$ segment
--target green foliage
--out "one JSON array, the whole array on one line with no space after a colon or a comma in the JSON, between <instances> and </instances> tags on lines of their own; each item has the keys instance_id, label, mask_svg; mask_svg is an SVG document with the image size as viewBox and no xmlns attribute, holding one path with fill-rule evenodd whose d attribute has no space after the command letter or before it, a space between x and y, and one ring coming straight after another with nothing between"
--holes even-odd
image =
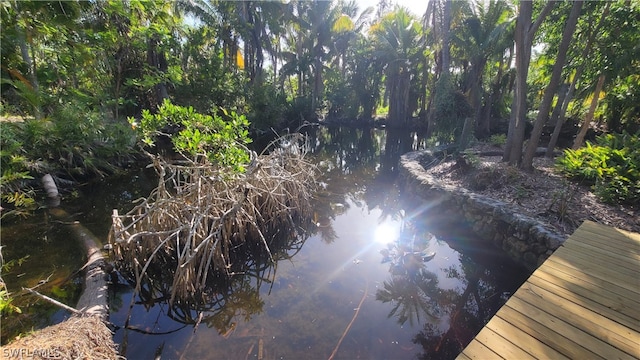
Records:
<instances>
[{"instance_id":1,"label":"green foliage","mask_svg":"<svg viewBox=\"0 0 640 360\"><path fill-rule=\"evenodd\" d=\"M326 78L328 108L328 117L334 119L355 119L358 117L359 107L357 93L345 77L339 71L328 71Z\"/></svg>"},{"instance_id":2,"label":"green foliage","mask_svg":"<svg viewBox=\"0 0 640 360\"><path fill-rule=\"evenodd\" d=\"M467 149L463 151L462 155L461 155L465 162L472 167L477 168L479 167L480 163L480 159L478 155L471 151Z\"/></svg>"},{"instance_id":3,"label":"green foliage","mask_svg":"<svg viewBox=\"0 0 640 360\"><path fill-rule=\"evenodd\" d=\"M312 98L308 97L298 97L294 98L287 109L285 113L285 117L289 122L293 122L289 125L300 126L304 120L314 119L316 116L315 112L311 106L312 102Z\"/></svg>"},{"instance_id":4,"label":"green foliage","mask_svg":"<svg viewBox=\"0 0 640 360\"><path fill-rule=\"evenodd\" d=\"M18 307L12 304L13 299L7 289L5 282L4 282L0 276L0 314L5 316L14 313L22 313L22 310ZM1 266L1 273L3 274L8 272L15 266L21 266L26 260L30 256L26 256L18 259L14 259L5 263L0 264ZM0 259L2 259L1 253L0 255Z\"/></svg>"},{"instance_id":5,"label":"green foliage","mask_svg":"<svg viewBox=\"0 0 640 360\"><path fill-rule=\"evenodd\" d=\"M563 188L557 190L553 192L552 196L552 200L548 208L548 212L554 212L558 216L558 220L563 221L569 220L568 213L570 208L571 202L576 192L576 187L572 187L568 184L564 184Z\"/></svg>"},{"instance_id":6,"label":"green foliage","mask_svg":"<svg viewBox=\"0 0 640 360\"><path fill-rule=\"evenodd\" d=\"M27 158L22 153L23 145L16 133L16 128L13 123L8 123L2 122L2 136L0 136L0 167L1 171L0 180L0 199L5 206L10 205L11 209L2 212L2 218L9 215L25 215L35 208L35 202L32 191L28 187L24 186L24 182L34 178L30 174Z\"/></svg>"},{"instance_id":7,"label":"green foliage","mask_svg":"<svg viewBox=\"0 0 640 360\"><path fill-rule=\"evenodd\" d=\"M558 159L556 165L560 172L570 178L583 180L594 186L595 194L607 203L636 203L640 201L640 139L638 134L632 135L623 132L622 134L606 134L598 137L595 145L587 142L585 147L575 150L565 150L564 155Z\"/></svg>"},{"instance_id":8,"label":"green foliage","mask_svg":"<svg viewBox=\"0 0 640 360\"><path fill-rule=\"evenodd\" d=\"M506 134L494 134L489 138L489 142L491 145L498 146L503 146L506 142Z\"/></svg>"},{"instance_id":9,"label":"green foliage","mask_svg":"<svg viewBox=\"0 0 640 360\"><path fill-rule=\"evenodd\" d=\"M20 107L24 107L28 108L30 113L36 113L42 104L42 95L30 84L25 79L22 81L15 81L7 79L1 79L0 83L10 85L13 89L20 100Z\"/></svg>"},{"instance_id":10,"label":"green foliage","mask_svg":"<svg viewBox=\"0 0 640 360\"><path fill-rule=\"evenodd\" d=\"M272 127L280 127L285 121L285 116L288 106L285 95L281 92L275 90L272 85L262 85L253 87L251 96L249 99L249 110L247 117L252 126L258 129L266 130Z\"/></svg>"},{"instance_id":11,"label":"green foliage","mask_svg":"<svg viewBox=\"0 0 640 360\"><path fill-rule=\"evenodd\" d=\"M20 122L2 122L2 135L0 139L0 165L2 172L0 178L0 196L4 207L10 206L10 211L4 212L2 216L11 215L24 215L36 207L33 191L30 188L30 181L46 173L51 173L58 176L72 177L103 176L115 170L118 163L131 154L134 134L128 126L104 121L104 115L92 110L86 105L76 100L62 104L50 117L39 119L30 118Z\"/></svg>"},{"instance_id":12,"label":"green foliage","mask_svg":"<svg viewBox=\"0 0 640 360\"><path fill-rule=\"evenodd\" d=\"M221 109L225 119L216 112L211 116L198 113L191 107L183 107L172 104L169 100L165 100L155 115L144 109L139 125L133 118L129 118L130 123L136 128L141 136L141 141L148 146L154 146L158 136L169 136L166 132L169 128L179 129L177 134L170 135L175 150L183 155L196 161L203 157L214 164L240 172L244 171L244 166L249 160L249 153L245 145L251 142L247 128L249 124L245 116Z\"/></svg>"},{"instance_id":13,"label":"green foliage","mask_svg":"<svg viewBox=\"0 0 640 360\"><path fill-rule=\"evenodd\" d=\"M0 290L0 314L5 315L5 316L14 313L21 313L22 311L20 308L12 304L13 299L8 291L3 289L4 290Z\"/></svg>"},{"instance_id":14,"label":"green foliage","mask_svg":"<svg viewBox=\"0 0 640 360\"><path fill-rule=\"evenodd\" d=\"M436 84L436 90L433 115L435 124L434 135L444 142L452 141L461 135L465 118L472 116L473 110L467 101L464 95L458 91L453 87L452 81L449 74L443 74Z\"/></svg>"},{"instance_id":15,"label":"green foliage","mask_svg":"<svg viewBox=\"0 0 640 360\"><path fill-rule=\"evenodd\" d=\"M94 175L103 176L114 171L116 167L114 163L127 156L132 150L133 133L122 124L105 122L103 114L92 110L88 105L78 101L71 101L61 105L49 118L25 121L22 128L26 153L32 158L45 161L46 170L66 173L72 176L85 176Z\"/></svg>"}]
</instances>

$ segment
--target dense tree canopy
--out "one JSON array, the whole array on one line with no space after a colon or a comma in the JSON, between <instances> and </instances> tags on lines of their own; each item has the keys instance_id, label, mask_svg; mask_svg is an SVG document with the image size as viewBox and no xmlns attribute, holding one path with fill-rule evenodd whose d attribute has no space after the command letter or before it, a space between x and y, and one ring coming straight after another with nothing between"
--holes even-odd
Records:
<instances>
[{"instance_id":1,"label":"dense tree canopy","mask_svg":"<svg viewBox=\"0 0 640 360\"><path fill-rule=\"evenodd\" d=\"M21 115L27 120L19 124L3 124L2 148L3 194L10 180L43 172L35 163L41 159L74 173L102 173L106 167L94 162L98 150L109 156L121 155L131 142L127 117L140 117L146 110L154 114L165 99L210 115L223 108L246 116L254 133L274 128L294 127L319 119L370 121L375 115L386 115L387 127L422 127L442 141L456 141L466 121L469 132L480 138L510 130L506 160L530 169L531 153L552 134L551 150L567 118L583 127L577 145L589 129L604 132L639 131L640 105L640 3L632 1L587 1L578 6L571 2L520 2L504 0L429 1L425 14L412 14L406 9L383 0L377 8L361 9L355 0L319 1L254 1L182 0L174 2L130 0L62 1L2 1L1 105L4 116ZM66 147L62 138L77 133L77 143ZM532 140L524 129L537 119ZM523 158L524 140L529 140L530 148ZM37 137L48 134L47 142ZM51 150L52 144L63 149Z\"/></svg>"}]
</instances>

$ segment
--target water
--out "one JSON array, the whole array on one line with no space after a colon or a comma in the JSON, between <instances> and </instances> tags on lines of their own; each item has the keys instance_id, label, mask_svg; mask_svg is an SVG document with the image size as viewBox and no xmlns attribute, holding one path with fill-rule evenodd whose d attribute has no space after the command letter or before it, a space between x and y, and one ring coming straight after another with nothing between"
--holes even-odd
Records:
<instances>
[{"instance_id":1,"label":"water","mask_svg":"<svg viewBox=\"0 0 640 360\"><path fill-rule=\"evenodd\" d=\"M309 236L294 242L284 249L276 266L251 272L252 276L237 276L229 287L223 287L208 304L202 304L202 318L192 309L176 306L170 308L165 301L152 301L152 297L136 298L128 328L123 328L129 313L131 289L121 287L113 293L111 322L120 327L114 335L129 359L144 359L160 355L164 359L329 359L381 359L454 358L528 275L525 271L497 254L492 247L474 239L465 231L465 224L448 225L449 221L427 213L430 205L401 192L393 184L399 154L420 147L421 143L414 133L387 134L383 131L342 128L312 130L309 137L314 161L322 172L320 180L323 188L315 200L314 224ZM127 202L149 191L136 184L153 184L152 176L143 171L128 179L90 189L92 204L78 210L82 219L100 236L106 236L111 208L119 206L124 213Z\"/></svg>"},{"instance_id":2,"label":"water","mask_svg":"<svg viewBox=\"0 0 640 360\"><path fill-rule=\"evenodd\" d=\"M10 314L3 312L1 326L3 343L23 332L44 327L50 324L61 322L69 316L66 312L25 292L21 288L32 288L39 292L68 304L75 304L81 292L81 277L76 272L82 265L83 252L75 242L69 240L64 224L52 219L43 211L39 211L32 217L9 223L3 220L0 234L2 241L2 255L6 265L2 270L2 278L7 285L7 289L14 299L11 304L20 309L18 314L17 309Z\"/></svg>"}]
</instances>

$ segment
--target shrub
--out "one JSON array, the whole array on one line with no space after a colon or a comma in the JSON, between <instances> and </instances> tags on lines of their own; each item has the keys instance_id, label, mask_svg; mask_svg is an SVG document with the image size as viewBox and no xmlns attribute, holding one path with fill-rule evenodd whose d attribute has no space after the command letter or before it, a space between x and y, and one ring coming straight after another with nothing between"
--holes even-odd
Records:
<instances>
[{"instance_id":1,"label":"shrub","mask_svg":"<svg viewBox=\"0 0 640 360\"><path fill-rule=\"evenodd\" d=\"M247 117L253 128L260 130L265 131L273 127L280 128L285 122L286 113L288 106L285 95L277 90L270 84L252 88L252 95L249 99L249 110Z\"/></svg>"},{"instance_id":2,"label":"shrub","mask_svg":"<svg viewBox=\"0 0 640 360\"><path fill-rule=\"evenodd\" d=\"M216 112L211 116L198 113L191 107L183 107L172 104L169 100L165 100L156 114L151 114L148 110L144 110L139 125L133 118L129 118L130 123L137 129L142 138L142 142L149 146L154 146L156 138L160 136L170 136L174 149L185 157L196 161L202 155L214 164L242 172L245 164L249 162L249 153L245 145L251 142L247 128L249 124L245 116L221 109L226 119L224 119ZM178 133L172 135L166 134L167 128L178 129Z\"/></svg>"},{"instance_id":3,"label":"shrub","mask_svg":"<svg viewBox=\"0 0 640 360\"><path fill-rule=\"evenodd\" d=\"M74 178L78 176L85 178L92 176L103 176L116 170L118 165L132 155L134 134L126 124L105 121L104 114L94 110L88 105L80 101L72 100L61 104L50 116L41 118L29 118L19 122L2 122L2 135L0 139L0 199L3 207L10 206L11 211L3 212L2 217L10 213L23 215L37 206L30 185L38 178L46 172L58 177Z\"/></svg>"},{"instance_id":4,"label":"shrub","mask_svg":"<svg viewBox=\"0 0 640 360\"><path fill-rule=\"evenodd\" d=\"M506 144L506 134L493 134L489 139L489 143L492 145L497 146L501 146L505 144Z\"/></svg>"},{"instance_id":5,"label":"shrub","mask_svg":"<svg viewBox=\"0 0 640 360\"><path fill-rule=\"evenodd\" d=\"M436 84L434 101L433 106L433 119L435 120L433 132L436 137L445 142L458 138L462 132L465 119L473 115L473 110L463 94L455 89L452 80L449 76L443 76Z\"/></svg>"},{"instance_id":6,"label":"shrub","mask_svg":"<svg viewBox=\"0 0 640 360\"><path fill-rule=\"evenodd\" d=\"M624 133L622 134L608 134L597 137L595 145L587 142L585 147L575 150L568 149L557 161L556 165L558 170L569 178L584 181L593 186L595 194L602 200L609 203L627 203L631 204L640 202L640 139L638 134L632 135Z\"/></svg>"},{"instance_id":7,"label":"shrub","mask_svg":"<svg viewBox=\"0 0 640 360\"><path fill-rule=\"evenodd\" d=\"M2 135L0 138L0 200L4 208L10 206L10 211L3 211L1 217L4 218L7 214L20 215L25 215L35 207L35 202L32 192L24 183L34 178L30 174L29 165L23 151L24 146L19 138L18 129L16 125L12 123L2 123Z\"/></svg>"}]
</instances>

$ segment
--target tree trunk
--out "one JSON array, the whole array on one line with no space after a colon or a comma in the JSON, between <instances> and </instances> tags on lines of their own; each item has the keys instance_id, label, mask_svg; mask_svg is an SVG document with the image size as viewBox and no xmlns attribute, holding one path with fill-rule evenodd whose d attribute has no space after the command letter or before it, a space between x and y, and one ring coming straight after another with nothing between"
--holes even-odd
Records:
<instances>
[{"instance_id":1,"label":"tree trunk","mask_svg":"<svg viewBox=\"0 0 640 360\"><path fill-rule=\"evenodd\" d=\"M322 61L318 55L314 61L313 71L314 70L313 76L314 78L312 100L312 105L313 111L320 107L322 99L324 89L323 78L322 74L323 66Z\"/></svg>"},{"instance_id":2,"label":"tree trunk","mask_svg":"<svg viewBox=\"0 0 640 360\"><path fill-rule=\"evenodd\" d=\"M149 66L155 70L157 70L159 75L163 78L154 86L155 94L156 106L160 106L164 100L169 98L167 87L167 84L163 77L168 72L168 64L164 54L161 50L158 49L158 41L155 35L152 35L148 42L147 58Z\"/></svg>"},{"instance_id":3,"label":"tree trunk","mask_svg":"<svg viewBox=\"0 0 640 360\"><path fill-rule=\"evenodd\" d=\"M570 84L566 83L562 83L564 84L559 85L557 92L557 100L552 112L545 125L550 125L548 124L556 123L559 117L563 107L564 102L568 93L569 87L570 89Z\"/></svg>"},{"instance_id":4,"label":"tree trunk","mask_svg":"<svg viewBox=\"0 0 640 360\"><path fill-rule=\"evenodd\" d=\"M607 2L597 25L590 34L587 40L587 42L581 54L581 58L584 60L577 69L572 82L562 104L559 116L556 120L556 124L552 135L545 154L546 157L551 157L554 149L558 140L562 125L563 125L566 118L566 112L568 105L572 100L576 89L577 83L580 79L584 70L586 62L594 40L605 20L608 15L611 3Z\"/></svg>"},{"instance_id":5,"label":"tree trunk","mask_svg":"<svg viewBox=\"0 0 640 360\"><path fill-rule=\"evenodd\" d=\"M542 22L555 4L553 1L547 2L534 24L532 21L532 2L528 1L521 1L519 7L519 12L516 27L515 41L516 45L516 78L515 91L511 115L507 140L503 157L503 161L508 161L510 165L516 165L520 163L522 155L522 147L524 140L524 134L526 118L526 104L528 67L529 67L533 37Z\"/></svg>"},{"instance_id":6,"label":"tree trunk","mask_svg":"<svg viewBox=\"0 0 640 360\"><path fill-rule=\"evenodd\" d=\"M548 118L553 98L555 95L557 87L561 79L562 70L566 61L566 56L579 18L583 3L582 1L574 1L572 8L564 29L563 34L549 84L545 90L532 133L527 146L521 166L525 171L533 171L533 164L532 164L543 128Z\"/></svg>"},{"instance_id":7,"label":"tree trunk","mask_svg":"<svg viewBox=\"0 0 640 360\"><path fill-rule=\"evenodd\" d=\"M606 78L604 74L600 74L593 96L589 110L581 127L580 131L576 137L572 148L575 150L579 148L583 145L585 135L590 126L590 124L594 117L595 111L597 107L599 99L599 96Z\"/></svg>"},{"instance_id":8,"label":"tree trunk","mask_svg":"<svg viewBox=\"0 0 640 360\"><path fill-rule=\"evenodd\" d=\"M39 85L36 72L35 61L32 57L29 52L29 45L27 42L26 29L17 25L16 26L16 31L17 35L22 58L25 63L27 70L27 75L29 79L30 84L28 84L31 88L37 97L37 103L32 103L33 108L34 112L34 116L37 120L41 118L41 111L39 101Z\"/></svg>"},{"instance_id":9,"label":"tree trunk","mask_svg":"<svg viewBox=\"0 0 640 360\"><path fill-rule=\"evenodd\" d=\"M461 152L467 149L471 140L473 133L474 122L474 118L470 117L469 117L465 119L462 132L459 143L458 151Z\"/></svg>"},{"instance_id":10,"label":"tree trunk","mask_svg":"<svg viewBox=\"0 0 640 360\"><path fill-rule=\"evenodd\" d=\"M491 86L491 89L486 98L481 112L478 114L478 118L476 120L476 133L479 138L484 138L490 136L491 132L491 119L493 103L496 98L496 95L500 93L503 74L504 61L504 57L501 57L499 62L497 74Z\"/></svg>"},{"instance_id":11,"label":"tree trunk","mask_svg":"<svg viewBox=\"0 0 640 360\"><path fill-rule=\"evenodd\" d=\"M567 103L567 99L572 85L570 84L563 84L560 88L558 94L558 98L557 103L551 116L550 121L555 121L555 126L545 153L545 157L552 157L554 149L560 134L561 128L565 118L563 109L565 109L565 103Z\"/></svg>"},{"instance_id":12,"label":"tree trunk","mask_svg":"<svg viewBox=\"0 0 640 360\"><path fill-rule=\"evenodd\" d=\"M407 119L407 115L410 81L410 75L407 70L400 66L393 70L394 74L389 79L389 86L390 90L389 99L389 123L395 126L405 126Z\"/></svg>"},{"instance_id":13,"label":"tree trunk","mask_svg":"<svg viewBox=\"0 0 640 360\"><path fill-rule=\"evenodd\" d=\"M482 116L482 108L483 110L482 101L483 89L482 84L484 68L486 63L486 59L479 59L472 65L471 76L471 82L469 90L469 100L470 104L474 111L474 118L475 129L479 129Z\"/></svg>"},{"instance_id":14,"label":"tree trunk","mask_svg":"<svg viewBox=\"0 0 640 360\"><path fill-rule=\"evenodd\" d=\"M528 1L521 1L519 8L519 12L516 27L515 39L516 49L516 75L515 92L513 101L507 141L505 145L505 152L502 159L508 161L510 165L518 165L522 154L522 144L524 140L524 135L526 116L526 106L527 78L531 52L531 43L528 38L528 30L532 22L531 18L532 14L532 3Z\"/></svg>"},{"instance_id":15,"label":"tree trunk","mask_svg":"<svg viewBox=\"0 0 640 360\"><path fill-rule=\"evenodd\" d=\"M442 32L443 30L442 39L442 71L449 73L450 63L450 36L451 14L451 0L444 0L443 18L444 22Z\"/></svg>"}]
</instances>

